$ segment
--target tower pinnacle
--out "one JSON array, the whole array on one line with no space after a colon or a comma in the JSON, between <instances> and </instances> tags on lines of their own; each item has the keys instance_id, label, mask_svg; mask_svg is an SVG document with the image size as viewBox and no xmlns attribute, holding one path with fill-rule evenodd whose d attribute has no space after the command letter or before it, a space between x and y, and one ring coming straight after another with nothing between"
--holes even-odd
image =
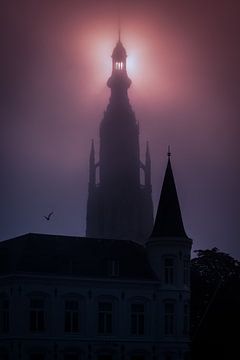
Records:
<instances>
[{"instance_id":1,"label":"tower pinnacle","mask_svg":"<svg viewBox=\"0 0 240 360\"><path fill-rule=\"evenodd\" d=\"M121 17L120 12L119 10L118 19L118 41L121 42Z\"/></svg>"},{"instance_id":2,"label":"tower pinnacle","mask_svg":"<svg viewBox=\"0 0 240 360\"><path fill-rule=\"evenodd\" d=\"M127 54L125 49L120 39L120 32L119 34L119 38L117 43L113 51L112 56L112 73L110 77L107 82L107 86L111 89L111 96L115 103L117 98L120 103L122 98L127 99L127 91L131 84L131 81L127 73L127 68L126 64Z\"/></svg>"}]
</instances>

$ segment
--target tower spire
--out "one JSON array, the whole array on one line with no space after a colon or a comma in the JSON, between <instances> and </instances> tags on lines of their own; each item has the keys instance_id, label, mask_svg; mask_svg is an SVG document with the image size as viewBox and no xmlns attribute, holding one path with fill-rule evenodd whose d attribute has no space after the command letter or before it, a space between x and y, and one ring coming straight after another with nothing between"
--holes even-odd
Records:
<instances>
[{"instance_id":1,"label":"tower spire","mask_svg":"<svg viewBox=\"0 0 240 360\"><path fill-rule=\"evenodd\" d=\"M121 42L121 17L120 10L119 8L118 19L118 41Z\"/></svg>"},{"instance_id":2,"label":"tower spire","mask_svg":"<svg viewBox=\"0 0 240 360\"><path fill-rule=\"evenodd\" d=\"M170 150L168 147L168 161L163 183L157 213L153 230L151 238L168 237L183 237L187 238L183 223L178 197L173 174L171 164L170 156L171 156Z\"/></svg>"}]
</instances>

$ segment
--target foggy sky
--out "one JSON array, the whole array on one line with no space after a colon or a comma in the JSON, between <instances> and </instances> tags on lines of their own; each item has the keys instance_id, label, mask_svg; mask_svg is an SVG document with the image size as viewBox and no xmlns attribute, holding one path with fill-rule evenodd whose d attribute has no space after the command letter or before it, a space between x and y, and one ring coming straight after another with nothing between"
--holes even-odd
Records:
<instances>
[{"instance_id":1,"label":"foggy sky","mask_svg":"<svg viewBox=\"0 0 240 360\"><path fill-rule=\"evenodd\" d=\"M31 232L74 235L85 235L85 224L88 178L88 162L91 139L95 138L97 150L99 145L99 125L110 96L106 83L111 71L111 52L117 40L117 27L118 1L74 1L2 0L1 5L1 126L0 151L1 178L0 197L1 201L0 240ZM173 170L178 191L186 233L194 240L194 249L218 247L236 257L240 258L239 135L240 111L239 107L240 59L239 37L240 29L240 10L238 1L216 1L139 0L121 2L122 41L133 63L129 67L129 77L134 81L128 95L140 125L140 137L141 155L143 161L146 141L150 143L154 205L156 210L167 160L167 146L171 145ZM53 210L54 215L49 223L42 216Z\"/></svg>"}]
</instances>

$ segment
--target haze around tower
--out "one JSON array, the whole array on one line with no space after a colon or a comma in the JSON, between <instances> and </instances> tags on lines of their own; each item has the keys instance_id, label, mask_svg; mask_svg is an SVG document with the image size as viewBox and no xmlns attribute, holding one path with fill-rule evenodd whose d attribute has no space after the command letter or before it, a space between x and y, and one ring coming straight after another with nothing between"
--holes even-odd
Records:
<instances>
[{"instance_id":1,"label":"haze around tower","mask_svg":"<svg viewBox=\"0 0 240 360\"><path fill-rule=\"evenodd\" d=\"M28 232L74 234L84 234L87 196L88 158L92 138L97 139L100 119L110 96L106 83L111 71L111 52L116 42L117 34L116 5L109 1L46 1L13 0L2 2L3 19L1 24L2 52L2 92L1 143L1 207L0 236L1 240ZM122 40L128 54L128 72L133 84L129 91L129 98L140 124L140 148L145 150L145 142L149 140L152 160L153 198L156 210L167 160L167 147L171 143L173 167L186 231L194 240L194 248L209 248L215 246L236 256L240 257L239 236L239 114L239 59L240 55L238 42L240 9L238 1L166 1L158 2L151 0L122 2ZM55 216L48 224L42 220L42 215L53 210Z\"/></svg>"}]
</instances>

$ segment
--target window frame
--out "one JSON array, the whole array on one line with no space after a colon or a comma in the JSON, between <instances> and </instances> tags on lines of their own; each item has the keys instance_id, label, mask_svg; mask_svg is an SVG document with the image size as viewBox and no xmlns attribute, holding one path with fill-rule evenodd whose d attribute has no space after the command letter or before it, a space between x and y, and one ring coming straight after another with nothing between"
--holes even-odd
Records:
<instances>
[{"instance_id":1,"label":"window frame","mask_svg":"<svg viewBox=\"0 0 240 360\"><path fill-rule=\"evenodd\" d=\"M104 300L100 300L99 302L98 300L97 321L97 331L99 335L112 335L113 331L113 305L112 301ZM108 310L107 308L110 304L110 308Z\"/></svg>"},{"instance_id":2,"label":"window frame","mask_svg":"<svg viewBox=\"0 0 240 360\"><path fill-rule=\"evenodd\" d=\"M164 336L168 337L173 336L176 334L176 301L172 299L168 299L164 301L164 319L163 323L164 329ZM169 312L165 311L167 310L166 307L170 305L171 306L172 306L173 311Z\"/></svg>"},{"instance_id":3,"label":"window frame","mask_svg":"<svg viewBox=\"0 0 240 360\"><path fill-rule=\"evenodd\" d=\"M64 301L64 333L67 334L77 333L81 332L81 306L80 302L78 298L66 298ZM76 308L74 308L74 305L76 305Z\"/></svg>"},{"instance_id":4,"label":"window frame","mask_svg":"<svg viewBox=\"0 0 240 360\"><path fill-rule=\"evenodd\" d=\"M176 257L171 255L167 255L163 257L163 281L164 285L168 285L170 286L175 285L176 281ZM172 261L172 264L170 265L168 264L167 266L166 262L168 261Z\"/></svg>"},{"instance_id":5,"label":"window frame","mask_svg":"<svg viewBox=\"0 0 240 360\"><path fill-rule=\"evenodd\" d=\"M31 295L29 301L29 331L33 333L38 333L45 332L46 330L46 300L43 296L35 295ZM35 302L42 302L43 306L34 306L30 304L33 302Z\"/></svg>"},{"instance_id":6,"label":"window frame","mask_svg":"<svg viewBox=\"0 0 240 360\"><path fill-rule=\"evenodd\" d=\"M145 302L141 301L135 301L130 303L130 334L133 336L144 336L146 332L146 306ZM142 306L143 308L143 310L141 311L133 310L133 306ZM133 331L133 330L133 325L137 330ZM134 322L135 322L135 326L134 326Z\"/></svg>"}]
</instances>

